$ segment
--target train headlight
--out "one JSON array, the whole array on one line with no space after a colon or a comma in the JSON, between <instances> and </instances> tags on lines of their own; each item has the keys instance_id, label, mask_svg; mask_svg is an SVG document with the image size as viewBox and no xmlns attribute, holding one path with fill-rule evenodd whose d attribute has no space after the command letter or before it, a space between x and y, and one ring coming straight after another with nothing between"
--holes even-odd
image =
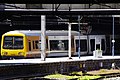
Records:
<instances>
[{"instance_id":1,"label":"train headlight","mask_svg":"<svg viewBox=\"0 0 120 80\"><path fill-rule=\"evenodd\" d=\"M3 55L7 55L9 53L7 52L3 52Z\"/></svg>"},{"instance_id":2,"label":"train headlight","mask_svg":"<svg viewBox=\"0 0 120 80\"><path fill-rule=\"evenodd\" d=\"M24 53L23 52L19 52L18 55L23 55Z\"/></svg>"}]
</instances>

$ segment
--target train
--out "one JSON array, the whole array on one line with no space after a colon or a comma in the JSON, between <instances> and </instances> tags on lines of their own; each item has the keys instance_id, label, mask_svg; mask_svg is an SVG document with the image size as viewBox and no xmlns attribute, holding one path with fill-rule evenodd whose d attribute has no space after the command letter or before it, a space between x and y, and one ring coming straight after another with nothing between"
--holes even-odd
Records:
<instances>
[{"instance_id":1,"label":"train","mask_svg":"<svg viewBox=\"0 0 120 80\"><path fill-rule=\"evenodd\" d=\"M2 59L6 59L27 58L34 58L41 57L41 51L39 45L40 45L41 37L41 31L39 30L15 30L13 31L9 31L5 33L2 35L1 44L1 55ZM79 53L78 48L80 47L80 55L93 55L93 51L97 49L103 50L102 51L102 53L105 54L111 54L112 50L111 48L112 46L112 35L85 35L78 33L80 32L75 31L71 31L71 56L78 56ZM69 42L68 35L68 31L66 30L47 30L46 33L46 53L45 51L46 57L53 57L68 56L68 51L69 45L68 47ZM115 46L115 53L118 54L119 54L120 50L119 48L120 44L120 39L119 35L116 35L115 38L116 43ZM79 44L80 41L80 45Z\"/></svg>"}]
</instances>

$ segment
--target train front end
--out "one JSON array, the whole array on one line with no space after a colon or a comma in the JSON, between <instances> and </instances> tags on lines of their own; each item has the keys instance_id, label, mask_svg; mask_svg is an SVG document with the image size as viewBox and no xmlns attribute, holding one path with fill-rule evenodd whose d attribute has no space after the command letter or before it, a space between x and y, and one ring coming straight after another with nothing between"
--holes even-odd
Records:
<instances>
[{"instance_id":1,"label":"train front end","mask_svg":"<svg viewBox=\"0 0 120 80\"><path fill-rule=\"evenodd\" d=\"M2 36L1 47L1 55L2 59L7 59L20 58L24 58L26 56L25 52L26 54L25 43L24 45L25 40L24 35L19 33L17 34L8 33Z\"/></svg>"}]
</instances>

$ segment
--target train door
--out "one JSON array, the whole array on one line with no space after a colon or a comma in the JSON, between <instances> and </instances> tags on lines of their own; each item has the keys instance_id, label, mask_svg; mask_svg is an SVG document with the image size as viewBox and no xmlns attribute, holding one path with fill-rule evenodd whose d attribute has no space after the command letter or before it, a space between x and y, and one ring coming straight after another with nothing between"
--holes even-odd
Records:
<instances>
[{"instance_id":1,"label":"train door","mask_svg":"<svg viewBox=\"0 0 120 80\"><path fill-rule=\"evenodd\" d=\"M94 49L95 50L99 50L98 49L103 51L104 54L106 50L106 40L104 35L89 35L89 54L93 54Z\"/></svg>"},{"instance_id":2,"label":"train door","mask_svg":"<svg viewBox=\"0 0 120 80\"><path fill-rule=\"evenodd\" d=\"M80 37L80 52L81 50L80 55L86 55L88 51L88 45L87 36L85 35L81 36ZM76 41L75 47L76 51L76 55L78 55L79 42L79 36L75 36L75 43Z\"/></svg>"}]
</instances>

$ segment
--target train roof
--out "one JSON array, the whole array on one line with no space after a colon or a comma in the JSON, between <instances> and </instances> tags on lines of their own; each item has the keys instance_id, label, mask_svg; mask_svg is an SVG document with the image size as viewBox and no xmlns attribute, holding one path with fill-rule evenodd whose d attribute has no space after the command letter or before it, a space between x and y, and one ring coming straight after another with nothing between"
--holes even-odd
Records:
<instances>
[{"instance_id":1,"label":"train roof","mask_svg":"<svg viewBox=\"0 0 120 80\"><path fill-rule=\"evenodd\" d=\"M46 35L53 36L51 35L56 36L62 35L67 36L68 36L68 31L66 30L67 31L63 30L51 30L53 31L50 30L48 31L46 31ZM71 31L71 34L74 35L78 35L78 32L76 31Z\"/></svg>"},{"instance_id":2,"label":"train roof","mask_svg":"<svg viewBox=\"0 0 120 80\"><path fill-rule=\"evenodd\" d=\"M24 34L28 36L41 36L41 30L13 30L15 31L11 31L4 33L7 34L11 34L12 33L13 34L20 33ZM46 30L46 35L51 36L63 36L61 35L65 36L68 36L68 31L66 30ZM76 31L71 31L71 34L74 35L78 35L78 32Z\"/></svg>"}]
</instances>

